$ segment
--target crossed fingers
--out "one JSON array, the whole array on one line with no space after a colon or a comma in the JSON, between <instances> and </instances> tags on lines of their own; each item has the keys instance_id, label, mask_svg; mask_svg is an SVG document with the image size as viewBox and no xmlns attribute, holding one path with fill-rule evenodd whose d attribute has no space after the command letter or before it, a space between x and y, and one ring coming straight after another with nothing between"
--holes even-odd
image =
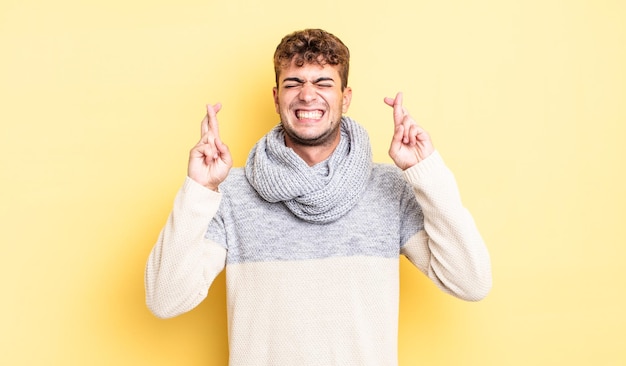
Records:
<instances>
[{"instance_id":1,"label":"crossed fingers","mask_svg":"<svg viewBox=\"0 0 626 366\"><path fill-rule=\"evenodd\" d=\"M419 126L416 122L410 115L407 110L403 105L403 95L400 91L395 98L385 98L385 103L392 107L393 107L393 116L396 133L401 132L398 136L403 144L411 146L418 144L421 139L420 134L425 133L425 130Z\"/></svg>"},{"instance_id":2,"label":"crossed fingers","mask_svg":"<svg viewBox=\"0 0 626 366\"><path fill-rule=\"evenodd\" d=\"M387 97L384 99L385 103L393 108L394 128L394 133L389 153L396 164L403 169L405 169L418 163L423 160L434 151L430 138L427 132L421 127L417 123L410 115L407 110L403 105L403 94L398 92L395 98L391 98Z\"/></svg>"},{"instance_id":3,"label":"crossed fingers","mask_svg":"<svg viewBox=\"0 0 626 366\"><path fill-rule=\"evenodd\" d=\"M206 158L215 160L219 158L219 150L217 146L221 141L219 135L219 126L217 117L217 113L221 110L222 106L220 102L214 105L207 105L207 113L201 123L201 138L197 145L203 145Z\"/></svg>"},{"instance_id":4,"label":"crossed fingers","mask_svg":"<svg viewBox=\"0 0 626 366\"><path fill-rule=\"evenodd\" d=\"M212 140L219 137L219 129L217 117L217 113L221 110L222 106L221 103L218 103L214 105L207 105L207 114L202 121L201 126L201 142L206 143L214 142Z\"/></svg>"}]
</instances>

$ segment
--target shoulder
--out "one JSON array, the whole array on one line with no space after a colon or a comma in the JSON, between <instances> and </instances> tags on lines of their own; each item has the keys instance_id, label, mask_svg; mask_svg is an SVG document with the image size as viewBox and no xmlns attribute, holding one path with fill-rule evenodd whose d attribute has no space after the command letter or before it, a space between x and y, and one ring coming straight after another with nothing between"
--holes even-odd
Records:
<instances>
[{"instance_id":1,"label":"shoulder","mask_svg":"<svg viewBox=\"0 0 626 366\"><path fill-rule=\"evenodd\" d=\"M235 168L231 168L228 177L224 180L220 186L220 191L226 196L234 196L246 193L252 189L246 177L244 168L237 167Z\"/></svg>"},{"instance_id":2,"label":"shoulder","mask_svg":"<svg viewBox=\"0 0 626 366\"><path fill-rule=\"evenodd\" d=\"M410 192L410 186L404 178L402 170L393 164L383 163L375 163L373 164L368 186L368 191L375 194L377 196L384 197L391 200L396 200Z\"/></svg>"},{"instance_id":3,"label":"shoulder","mask_svg":"<svg viewBox=\"0 0 626 366\"><path fill-rule=\"evenodd\" d=\"M372 168L371 177L370 179L375 182L397 185L404 185L406 182L403 176L402 170L393 164L385 163L373 163Z\"/></svg>"},{"instance_id":4,"label":"shoulder","mask_svg":"<svg viewBox=\"0 0 626 366\"><path fill-rule=\"evenodd\" d=\"M241 181L242 179L246 181L247 183L247 180L245 176L245 169L242 167L234 167L230 170L229 174L226 179L223 183L229 185L234 184Z\"/></svg>"}]
</instances>

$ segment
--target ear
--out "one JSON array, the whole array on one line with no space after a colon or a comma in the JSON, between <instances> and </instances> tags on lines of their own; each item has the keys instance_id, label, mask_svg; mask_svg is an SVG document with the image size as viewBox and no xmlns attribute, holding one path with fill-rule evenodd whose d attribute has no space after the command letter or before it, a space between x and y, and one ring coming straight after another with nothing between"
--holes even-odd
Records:
<instances>
[{"instance_id":1,"label":"ear","mask_svg":"<svg viewBox=\"0 0 626 366\"><path fill-rule=\"evenodd\" d=\"M352 94L352 90L350 87L346 87L343 92L342 103L342 113L347 113L349 107L351 102Z\"/></svg>"},{"instance_id":2,"label":"ear","mask_svg":"<svg viewBox=\"0 0 626 366\"><path fill-rule=\"evenodd\" d=\"M278 89L277 87L273 87L273 98L274 100L276 113L280 114L279 104L278 97Z\"/></svg>"}]
</instances>

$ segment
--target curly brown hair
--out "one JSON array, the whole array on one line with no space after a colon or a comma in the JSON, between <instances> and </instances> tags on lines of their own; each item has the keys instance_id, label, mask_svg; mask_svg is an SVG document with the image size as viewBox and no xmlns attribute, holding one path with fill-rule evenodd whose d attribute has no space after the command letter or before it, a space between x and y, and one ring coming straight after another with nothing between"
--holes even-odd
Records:
<instances>
[{"instance_id":1,"label":"curly brown hair","mask_svg":"<svg viewBox=\"0 0 626 366\"><path fill-rule=\"evenodd\" d=\"M274 56L274 65L276 81L278 87L278 77L280 70L294 60L297 66L300 67L307 63L317 63L322 66L326 64L335 65L339 65L339 72L341 79L342 90L347 87L350 54L348 49L340 39L332 34L320 29L304 29L306 30L297 31L285 36L277 47Z\"/></svg>"}]
</instances>

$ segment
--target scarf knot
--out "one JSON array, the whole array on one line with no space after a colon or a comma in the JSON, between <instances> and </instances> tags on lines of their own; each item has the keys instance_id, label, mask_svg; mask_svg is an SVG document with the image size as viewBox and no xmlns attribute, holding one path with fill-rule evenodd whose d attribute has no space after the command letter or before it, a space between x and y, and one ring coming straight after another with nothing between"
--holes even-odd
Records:
<instances>
[{"instance_id":1,"label":"scarf knot","mask_svg":"<svg viewBox=\"0 0 626 366\"><path fill-rule=\"evenodd\" d=\"M372 168L372 155L368 135L364 128L348 117L342 116L340 129L341 137L338 145L330 157L323 162L310 167L290 148L285 146L283 125L278 125L260 139L250 152L245 168L246 176L249 182L262 198L271 203L283 202L290 211L299 218L309 222L321 224L335 221L347 213L355 206L364 190Z\"/></svg>"}]
</instances>

